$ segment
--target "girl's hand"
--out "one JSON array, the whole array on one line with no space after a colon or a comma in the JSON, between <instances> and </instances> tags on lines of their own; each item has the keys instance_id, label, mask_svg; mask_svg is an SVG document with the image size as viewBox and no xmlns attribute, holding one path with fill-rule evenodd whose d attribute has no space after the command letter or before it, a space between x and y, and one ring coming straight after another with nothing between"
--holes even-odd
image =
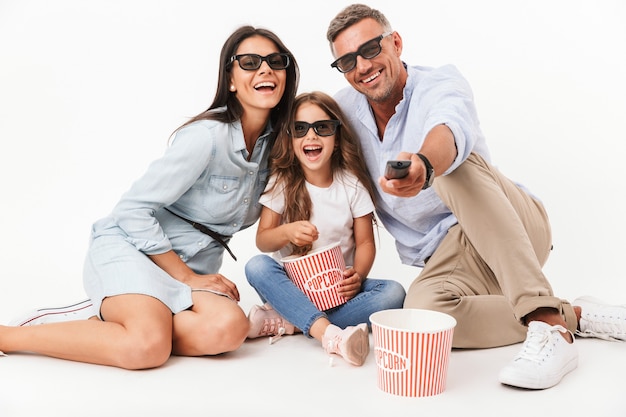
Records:
<instances>
[{"instance_id":1,"label":"girl's hand","mask_svg":"<svg viewBox=\"0 0 626 417\"><path fill-rule=\"evenodd\" d=\"M228 297L235 301L240 301L240 295L236 286L233 282L229 280L221 274L213 274L201 275L195 274L188 277L184 282L192 288L192 290L202 290L214 292Z\"/></svg>"},{"instance_id":2,"label":"girl's hand","mask_svg":"<svg viewBox=\"0 0 626 417\"><path fill-rule=\"evenodd\" d=\"M339 295L344 297L349 300L361 291L362 278L351 265L343 273L344 279L338 283L337 287L337 291Z\"/></svg>"},{"instance_id":3,"label":"girl's hand","mask_svg":"<svg viewBox=\"0 0 626 417\"><path fill-rule=\"evenodd\" d=\"M288 225L287 233L289 241L296 246L304 246L312 244L319 236L317 228L311 222L302 220L290 223Z\"/></svg>"}]
</instances>

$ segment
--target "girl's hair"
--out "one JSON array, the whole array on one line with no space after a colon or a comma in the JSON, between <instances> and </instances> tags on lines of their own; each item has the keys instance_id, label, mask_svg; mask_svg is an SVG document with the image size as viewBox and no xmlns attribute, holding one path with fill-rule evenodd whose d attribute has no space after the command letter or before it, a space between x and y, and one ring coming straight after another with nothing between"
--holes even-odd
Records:
<instances>
[{"instance_id":1,"label":"girl's hair","mask_svg":"<svg viewBox=\"0 0 626 417\"><path fill-rule=\"evenodd\" d=\"M291 222L310 219L312 207L310 196L305 185L305 178L303 170L295 155L292 137L289 132L293 131L296 112L300 106L306 103L314 104L324 111L332 119L339 120L341 124L335 134L335 147L331 159L331 169L333 174L343 170L352 172L367 190L374 202L375 200L374 189L369 172L365 164L360 145L357 138L337 102L331 96L319 91L297 95L289 119L289 131L280 134L272 150L270 159L271 167L271 174L276 176L274 187L284 188L285 208L283 215L283 222ZM304 254L310 250L310 246L295 248L294 254Z\"/></svg>"},{"instance_id":2,"label":"girl's hair","mask_svg":"<svg viewBox=\"0 0 626 417\"><path fill-rule=\"evenodd\" d=\"M275 137L281 132L286 130L289 111L292 107L299 83L299 67L293 55L276 34L269 30L246 25L239 28L231 34L222 47L219 64L217 87L214 99L208 109L193 117L181 126L177 130L199 120L215 120L225 123L231 123L240 119L243 113L243 108L236 95L229 91L229 76L233 65L230 61L241 43L248 38L255 36L262 36L273 42L281 53L287 53L290 57L290 63L286 70L286 88L278 105L271 110L270 117ZM225 109L218 111L214 110L225 106Z\"/></svg>"}]
</instances>

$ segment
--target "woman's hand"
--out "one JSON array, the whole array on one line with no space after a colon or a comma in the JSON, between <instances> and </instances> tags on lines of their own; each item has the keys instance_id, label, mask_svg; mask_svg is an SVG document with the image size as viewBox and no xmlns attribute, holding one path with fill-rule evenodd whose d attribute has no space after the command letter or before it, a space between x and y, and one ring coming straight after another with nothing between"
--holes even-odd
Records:
<instances>
[{"instance_id":1,"label":"woman's hand","mask_svg":"<svg viewBox=\"0 0 626 417\"><path fill-rule=\"evenodd\" d=\"M189 285L193 290L202 290L211 291L228 297L237 302L241 299L236 285L221 274L211 274L201 275L196 273L184 263L174 251L171 250L162 254L153 255L149 255L153 262L174 278L185 284Z\"/></svg>"},{"instance_id":2,"label":"woman's hand","mask_svg":"<svg viewBox=\"0 0 626 417\"><path fill-rule=\"evenodd\" d=\"M212 274L202 275L194 274L187 277L183 282L191 287L193 290L208 291L220 294L228 297L235 301L240 301L240 295L236 286L234 283L219 273L217 274Z\"/></svg>"},{"instance_id":3,"label":"woman's hand","mask_svg":"<svg viewBox=\"0 0 626 417\"><path fill-rule=\"evenodd\" d=\"M352 299L355 295L359 293L361 289L362 279L360 275L356 271L353 267L349 266L343 273L344 279L338 283L337 288L338 295L345 297L347 299Z\"/></svg>"}]
</instances>

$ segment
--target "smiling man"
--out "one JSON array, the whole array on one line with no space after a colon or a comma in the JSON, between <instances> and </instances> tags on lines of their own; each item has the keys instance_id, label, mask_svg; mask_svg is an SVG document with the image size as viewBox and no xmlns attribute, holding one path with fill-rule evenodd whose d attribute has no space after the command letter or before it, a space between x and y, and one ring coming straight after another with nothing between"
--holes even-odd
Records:
<instances>
[{"instance_id":1,"label":"smiling man","mask_svg":"<svg viewBox=\"0 0 626 417\"><path fill-rule=\"evenodd\" d=\"M524 342L521 353L499 373L502 384L534 389L544 389L555 385L568 373L577 367L578 357L573 334L626 340L626 306L606 306L595 299L582 298L570 303L555 296L542 270L552 248L551 230L547 214L540 200L521 184L514 183L493 166L486 142L480 128L471 87L453 65L434 68L408 65L402 61L403 40L381 12L362 4L354 4L341 11L330 23L327 34L334 60L330 65L343 74L350 85L335 96L358 135L369 171L376 184L377 214L395 240L402 263L424 268L408 289L404 307L428 309L446 313L456 318L453 346L459 348L486 348ZM389 179L383 176L387 160L411 160L409 174L401 179Z\"/></svg>"}]
</instances>

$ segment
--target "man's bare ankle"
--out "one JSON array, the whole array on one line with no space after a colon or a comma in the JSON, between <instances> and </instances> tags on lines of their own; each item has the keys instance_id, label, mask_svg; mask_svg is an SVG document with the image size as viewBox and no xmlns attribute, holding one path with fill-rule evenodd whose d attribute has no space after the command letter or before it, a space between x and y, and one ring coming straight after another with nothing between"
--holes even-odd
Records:
<instances>
[{"instance_id":1,"label":"man's bare ankle","mask_svg":"<svg viewBox=\"0 0 626 417\"><path fill-rule=\"evenodd\" d=\"M524 321L527 325L532 321L539 321L544 322L552 326L559 325L567 329L567 327L564 319L557 309L545 307L546 308L540 308L530 313L525 317ZM571 333L567 330L564 332L560 332L564 339L570 343L574 341Z\"/></svg>"}]
</instances>

